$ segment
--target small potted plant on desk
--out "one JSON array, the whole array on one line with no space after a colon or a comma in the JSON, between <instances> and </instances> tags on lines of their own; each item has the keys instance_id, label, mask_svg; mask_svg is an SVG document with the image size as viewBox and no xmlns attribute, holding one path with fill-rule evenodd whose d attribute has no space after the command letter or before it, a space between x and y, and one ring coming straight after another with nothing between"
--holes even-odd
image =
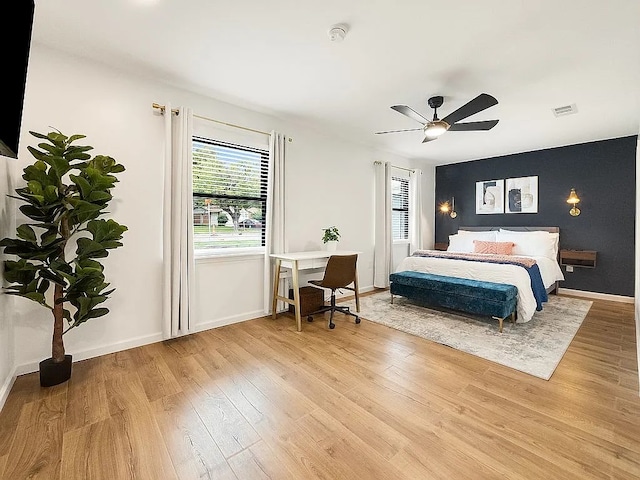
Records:
<instances>
[{"instance_id":1,"label":"small potted plant on desk","mask_svg":"<svg viewBox=\"0 0 640 480\"><path fill-rule=\"evenodd\" d=\"M26 298L40 304L53 313L52 356L40 362L40 383L44 388L66 382L71 376L72 356L65 354L63 334L91 319L106 315L110 310L100 306L115 289L109 289L99 260L108 256L110 250L122 246L121 239L127 227L111 219L100 219L112 198L110 191L118 180L115 175L126 169L109 156L97 155L92 158L87 152L94 147L72 145L84 135L65 136L57 130L46 135L34 132L29 133L42 141L37 148L27 147L37 161L23 169L26 186L15 189L17 196L10 196L24 202L19 211L30 220L16 228L16 238L4 238L0 243L6 255L15 255L19 259L4 261L4 278L10 283L5 293Z\"/></svg>"},{"instance_id":2,"label":"small potted plant on desk","mask_svg":"<svg viewBox=\"0 0 640 480\"><path fill-rule=\"evenodd\" d=\"M327 251L336 251L337 247L337 244L339 240L340 234L336 226L332 226L323 229L323 235L322 240L326 247Z\"/></svg>"}]
</instances>

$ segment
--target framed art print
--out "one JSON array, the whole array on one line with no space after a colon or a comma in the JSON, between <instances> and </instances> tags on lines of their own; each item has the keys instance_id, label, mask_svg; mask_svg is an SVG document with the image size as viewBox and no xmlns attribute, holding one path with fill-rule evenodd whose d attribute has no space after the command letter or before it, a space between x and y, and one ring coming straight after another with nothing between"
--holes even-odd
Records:
<instances>
[{"instance_id":1,"label":"framed art print","mask_svg":"<svg viewBox=\"0 0 640 480\"><path fill-rule=\"evenodd\" d=\"M476 182L476 214L500 214L504 213L504 179L492 180Z\"/></svg>"},{"instance_id":2,"label":"framed art print","mask_svg":"<svg viewBox=\"0 0 640 480\"><path fill-rule=\"evenodd\" d=\"M506 184L505 213L538 213L538 176L530 176L528 177L510 178L505 180Z\"/></svg>"}]
</instances>

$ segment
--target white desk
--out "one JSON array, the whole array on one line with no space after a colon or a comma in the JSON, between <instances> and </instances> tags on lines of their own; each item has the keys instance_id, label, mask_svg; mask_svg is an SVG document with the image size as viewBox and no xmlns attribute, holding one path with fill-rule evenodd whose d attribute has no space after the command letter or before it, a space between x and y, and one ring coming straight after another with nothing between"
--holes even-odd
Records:
<instances>
[{"instance_id":1,"label":"white desk","mask_svg":"<svg viewBox=\"0 0 640 480\"><path fill-rule=\"evenodd\" d=\"M295 315L298 331L302 330L301 325L299 283L299 270L322 268L326 266L329 257L333 255L350 255L362 253L355 251L349 251L339 250L337 251L318 251L296 252L277 254L270 254L270 257L275 260L275 266L272 309L272 318L275 319L277 315L277 301L279 300L295 306ZM292 276L292 285L294 300L279 294L280 273L282 268L290 269ZM354 283L354 288L357 312L360 312L357 271Z\"/></svg>"}]
</instances>

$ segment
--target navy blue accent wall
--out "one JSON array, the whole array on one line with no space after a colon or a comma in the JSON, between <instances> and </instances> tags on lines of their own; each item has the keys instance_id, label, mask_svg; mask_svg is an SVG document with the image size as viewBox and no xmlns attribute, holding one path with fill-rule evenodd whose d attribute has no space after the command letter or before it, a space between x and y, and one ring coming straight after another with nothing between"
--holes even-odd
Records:
<instances>
[{"instance_id":1,"label":"navy blue accent wall","mask_svg":"<svg viewBox=\"0 0 640 480\"><path fill-rule=\"evenodd\" d=\"M447 243L449 235L456 232L460 226L558 226L560 230L560 248L598 251L596 269L576 268L570 274L563 269L566 279L560 287L627 296L634 296L635 233L636 199L635 188L637 135L620 138L497 157L436 167L436 188L435 241ZM539 198L537 214L475 214L475 188L478 181L538 175L538 190ZM569 215L570 205L565 202L574 187L580 199L581 214L575 218ZM439 212L437 206L455 196L456 220Z\"/></svg>"}]
</instances>

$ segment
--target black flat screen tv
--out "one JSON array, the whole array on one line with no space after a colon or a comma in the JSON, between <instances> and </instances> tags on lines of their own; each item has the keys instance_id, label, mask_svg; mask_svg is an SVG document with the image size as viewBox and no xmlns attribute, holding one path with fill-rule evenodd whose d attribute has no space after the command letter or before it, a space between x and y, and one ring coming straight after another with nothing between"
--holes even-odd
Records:
<instances>
[{"instance_id":1,"label":"black flat screen tv","mask_svg":"<svg viewBox=\"0 0 640 480\"><path fill-rule=\"evenodd\" d=\"M25 88L35 5L33 0L4 0L0 8L2 21L0 32L0 105L2 111L0 118L0 155L17 158L20 135Z\"/></svg>"}]
</instances>

